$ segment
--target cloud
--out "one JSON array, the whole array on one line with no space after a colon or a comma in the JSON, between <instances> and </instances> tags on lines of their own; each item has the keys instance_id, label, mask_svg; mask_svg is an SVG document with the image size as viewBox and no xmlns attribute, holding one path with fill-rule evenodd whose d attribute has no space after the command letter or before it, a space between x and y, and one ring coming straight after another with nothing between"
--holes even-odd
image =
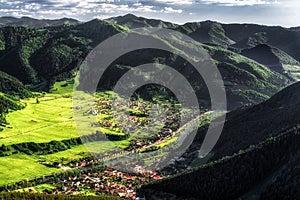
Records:
<instances>
[{"instance_id":1,"label":"cloud","mask_svg":"<svg viewBox=\"0 0 300 200\"><path fill-rule=\"evenodd\" d=\"M162 11L162 12L167 13L181 13L184 11L181 9L174 9L170 7L165 7Z\"/></svg>"},{"instance_id":2,"label":"cloud","mask_svg":"<svg viewBox=\"0 0 300 200\"><path fill-rule=\"evenodd\" d=\"M80 18L78 19L86 18L86 16L91 16L88 18L93 18L98 15L103 16L121 15L128 13L159 13L157 12L172 13L179 12L179 10L173 9L163 9L154 5L144 5L143 3L135 2L130 4L119 1L109 0L89 0L85 1L81 0L35 0L19 1L5 0L1 0L0 15L27 16L30 14L34 17L39 17L41 16L51 18L57 18L66 16L69 17Z\"/></svg>"},{"instance_id":3,"label":"cloud","mask_svg":"<svg viewBox=\"0 0 300 200\"><path fill-rule=\"evenodd\" d=\"M272 25L295 26L299 26L299 13L300 5L298 0L22 0L0 0L0 16L15 16L19 17L26 16L30 16L36 18L47 18L52 19L56 18L69 17L84 21L90 20L96 17L106 18L123 15L130 13L143 17L161 19L182 24L187 22L196 21L213 20L228 23L234 22L237 23L255 23Z\"/></svg>"},{"instance_id":4,"label":"cloud","mask_svg":"<svg viewBox=\"0 0 300 200\"><path fill-rule=\"evenodd\" d=\"M155 0L156 2L165 4L176 5L190 5L194 3L194 0Z\"/></svg>"},{"instance_id":5,"label":"cloud","mask_svg":"<svg viewBox=\"0 0 300 200\"><path fill-rule=\"evenodd\" d=\"M243 0L202 0L199 2L206 4L216 4L226 6L249 6L260 5L273 4L277 3L276 4L279 2L276 0Z\"/></svg>"}]
</instances>

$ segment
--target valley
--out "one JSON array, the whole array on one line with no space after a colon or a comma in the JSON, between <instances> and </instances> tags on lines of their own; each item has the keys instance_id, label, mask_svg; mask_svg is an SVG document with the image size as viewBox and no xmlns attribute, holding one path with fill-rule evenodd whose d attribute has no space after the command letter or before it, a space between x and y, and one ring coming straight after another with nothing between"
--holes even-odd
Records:
<instances>
[{"instance_id":1,"label":"valley","mask_svg":"<svg viewBox=\"0 0 300 200\"><path fill-rule=\"evenodd\" d=\"M0 18L0 198L11 195L46 195L45 198L66 197L74 198L125 199L205 199L274 199L288 195L292 200L300 197L297 188L299 184L299 142L300 70L299 43L300 33L297 29L249 24L226 24L210 21L188 23L181 25L163 21L134 16L130 14L105 20L96 19L86 22L81 22L66 18L58 20L39 20L28 18ZM81 67L86 57L98 44L119 33L129 34L132 28L157 27L179 31L171 37L161 38L156 35L142 35L143 37L154 38L171 48L174 52L151 49L139 49L120 56L106 69L102 78L96 83L81 75L82 69L94 74L92 69ZM141 87L128 99L113 90L120 78L135 67L152 62L158 68L164 65L170 66L186 78L193 88L198 101L200 112L194 107L184 107L168 88L152 84ZM194 50L202 53L193 57L194 60L201 60L204 53L219 71L227 98L227 110L212 110L209 90L204 80L187 60L176 54L178 46L187 51ZM211 152L204 158L200 153L210 122L226 116L224 128L221 122L222 132L218 141ZM80 83L89 81L97 87L95 92L87 91ZM193 42L182 41L182 33L194 38ZM176 151L187 141L189 145L183 152ZM140 80L151 79L151 73ZM170 81L175 77L169 75Z\"/></svg>"}]
</instances>

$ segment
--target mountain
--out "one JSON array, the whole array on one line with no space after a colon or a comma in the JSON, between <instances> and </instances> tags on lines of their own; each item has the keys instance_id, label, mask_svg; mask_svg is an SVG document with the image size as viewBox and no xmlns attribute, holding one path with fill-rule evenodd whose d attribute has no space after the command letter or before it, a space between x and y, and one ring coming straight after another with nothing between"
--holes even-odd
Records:
<instances>
[{"instance_id":1,"label":"mountain","mask_svg":"<svg viewBox=\"0 0 300 200\"><path fill-rule=\"evenodd\" d=\"M246 104L253 104L267 100L271 96L277 92L279 88L282 88L292 82L278 73L270 70L266 67L251 60L241 55L228 50L221 47L215 47L207 45L202 46L209 52L210 56L214 59L221 74L226 88L228 102L230 102L228 106L230 110L240 107Z\"/></svg>"},{"instance_id":2,"label":"mountain","mask_svg":"<svg viewBox=\"0 0 300 200\"><path fill-rule=\"evenodd\" d=\"M222 24L216 22L210 21L199 22L201 23L196 22L192 23L187 23L183 25L176 28L175 30L176 30L185 34L191 37L197 41L203 43L209 43L221 45L221 46L226 47L231 45L235 43L235 41L230 38L226 36L226 33L222 25Z\"/></svg>"},{"instance_id":3,"label":"mountain","mask_svg":"<svg viewBox=\"0 0 300 200\"><path fill-rule=\"evenodd\" d=\"M300 127L299 125L300 115L298 110L300 105L300 82L286 88L268 100L262 103L247 109L234 111L229 113L221 137L214 149L208 163L203 164L191 171L179 174L161 181L145 186L140 192L149 199L154 199L157 197L175 196L183 198L210 199L273 199L279 196L289 199L298 199L300 195L298 188L299 184L299 170L298 166L300 159L300 151L299 147L300 137ZM200 131L196 140L203 139Z\"/></svg>"},{"instance_id":4,"label":"mountain","mask_svg":"<svg viewBox=\"0 0 300 200\"><path fill-rule=\"evenodd\" d=\"M248 104L253 104L264 101L284 87L293 82L276 72L271 71L267 67L260 64L243 56L223 48L198 43L192 44L184 42L175 38L164 39L163 38L164 43L175 50L178 45L184 46L184 48L192 50L205 51L209 54L218 68L224 81L228 103L228 109L232 110ZM101 85L107 89L112 89L119 79L131 68L142 64L153 63L158 63L170 66L178 71L187 78L187 79L194 87L197 95L202 98L198 100L204 103L205 107L209 106L210 100L208 91L202 78L196 73L191 64L177 55L167 52L158 50L146 49L131 52L118 58L105 73ZM84 70L89 71L93 74L93 70Z\"/></svg>"},{"instance_id":5,"label":"mountain","mask_svg":"<svg viewBox=\"0 0 300 200\"><path fill-rule=\"evenodd\" d=\"M300 31L300 27L292 27L291 30L296 31Z\"/></svg>"},{"instance_id":6,"label":"mountain","mask_svg":"<svg viewBox=\"0 0 300 200\"><path fill-rule=\"evenodd\" d=\"M84 23L75 23L71 25L52 25L48 22L22 17L23 23L11 18L3 18L5 26L0 28L0 125L6 124L5 115L10 111L25 108L19 99L33 96L27 86L33 91L47 91L53 86L54 82L74 77L83 61L92 49L107 38L122 32L128 32L130 28L154 27L159 26L179 31L195 39L195 42L182 41L180 34L164 38L146 34L141 36L155 38L176 52L178 46L186 50L206 51L219 70L224 81L229 112L221 135L212 152L204 160L199 153L208 125L200 127L192 145L182 156L160 172L167 174L193 168L194 169L142 187L139 196L145 195L148 199L174 199L178 198L211 199L299 199L299 175L300 111L300 82L294 83L299 79L300 45L300 33L297 28L272 27L252 24L224 24L210 21L189 23L181 25L129 15L112 18L105 21L97 19ZM209 109L210 103L209 92L202 78L188 61L175 53L154 49L139 49L120 56L108 67L99 83L99 89L112 89L121 76L136 66L149 63L164 64L172 67L187 79L197 94L200 101ZM79 77L79 85L82 80L93 83L89 77ZM191 57L197 61L202 59L201 54ZM87 68L82 68L91 73L95 72Z\"/></svg>"},{"instance_id":7,"label":"mountain","mask_svg":"<svg viewBox=\"0 0 300 200\"><path fill-rule=\"evenodd\" d=\"M68 78L74 74L74 70L78 69L80 63L86 56L92 48L105 39L119 32L119 26L110 24L102 21L93 20L84 24L80 24L76 26L70 26L52 27L36 29L31 29L24 27L6 27L0 28L0 70L18 78L21 82L28 84L39 84L42 82L49 82L48 86L50 86L52 81Z\"/></svg>"},{"instance_id":8,"label":"mountain","mask_svg":"<svg viewBox=\"0 0 300 200\"><path fill-rule=\"evenodd\" d=\"M63 26L32 29L24 27L6 27L0 28L0 70L1 70L17 78L25 84L30 84L34 90L48 90L55 81L72 77L77 70L81 63L92 49L104 40L118 33L129 31L126 26L127 22L141 22L139 26L154 26L159 25L174 28L178 28L181 26L154 20L136 17L131 14L113 19L119 21L124 21L123 25L118 25L108 21L104 21L96 19L88 22L72 26ZM231 110L249 104L259 103L267 99L278 91L293 81L281 74L270 70L266 67L255 62L223 46L198 43L192 46L197 49L198 45L207 50L212 57L219 68L225 82L226 90L228 98L228 108ZM110 71L108 82L115 83L121 75L125 73L130 67L139 65L146 62L156 62L161 59L161 64L169 64L175 67L183 67L189 64L181 59L174 59L176 56L160 51L145 50L141 51L132 52L113 63L115 67L116 71ZM210 22L206 22L200 30L204 33L208 31L216 43L224 39L224 32L220 31L223 28L218 24ZM195 84L201 85L197 93L201 96L208 97L205 92L204 83L187 67L180 70ZM202 36L193 25L191 24L182 26L182 30L189 32L188 27L195 32L194 37ZM180 41L175 38L171 38L168 42L171 46L174 41L179 44ZM190 44L185 44L185 48L191 48ZM214 24L211 31L207 28ZM233 42L227 40L229 45Z\"/></svg>"},{"instance_id":9,"label":"mountain","mask_svg":"<svg viewBox=\"0 0 300 200\"><path fill-rule=\"evenodd\" d=\"M292 80L298 80L299 67L298 62L300 62L300 55L299 51L300 47L300 32L298 31L299 27L291 28L285 28L278 26L268 26L252 24L224 24L212 21L196 22L179 25L166 22L159 20L147 19L129 14L124 16L108 19L108 21L126 26L130 28L153 27L160 27L172 29L188 35L198 42L221 46L235 52L241 53L243 51L247 56L247 50L243 50L254 48L262 44L264 44L271 47L276 57L280 57L280 62L274 70L284 75L288 74L288 78L292 78ZM261 64L265 64L265 61L258 59L255 61L261 61ZM294 63L298 63L295 66ZM248 56L252 58L254 57ZM282 64L282 66L278 65Z\"/></svg>"},{"instance_id":10,"label":"mountain","mask_svg":"<svg viewBox=\"0 0 300 200\"><path fill-rule=\"evenodd\" d=\"M30 28L39 28L52 26L71 25L76 25L80 23L79 21L74 19L68 18L57 19L53 20L47 19L36 19L28 17L17 18L13 17L0 17L0 27L9 26L20 26Z\"/></svg>"},{"instance_id":11,"label":"mountain","mask_svg":"<svg viewBox=\"0 0 300 200\"><path fill-rule=\"evenodd\" d=\"M299 47L300 47L300 31L294 31L293 29L285 28L277 26L267 26L251 24L223 24L222 26L227 36L236 42L230 46L241 49L258 46L256 45L261 44L267 44L278 49L285 52L298 61L300 61Z\"/></svg>"},{"instance_id":12,"label":"mountain","mask_svg":"<svg viewBox=\"0 0 300 200\"><path fill-rule=\"evenodd\" d=\"M300 46L300 33L297 28L285 28L278 26L268 26L253 24L224 24L212 21L196 22L180 25L167 23L160 20L152 20L134 16L135 15L125 15L117 18L109 19L113 22L133 28L134 27L155 27L157 26L174 29L188 35L197 41L203 43L210 43L237 49L243 49L256 46L260 44L267 44L278 49L285 52L298 61L300 61L300 56L299 52Z\"/></svg>"},{"instance_id":13,"label":"mountain","mask_svg":"<svg viewBox=\"0 0 300 200\"><path fill-rule=\"evenodd\" d=\"M5 117L8 112L22 109L23 107L24 109L24 105L20 103L20 101L14 97L9 95L3 94L5 93L0 92L0 126L2 126L7 123ZM0 132L4 129L0 127Z\"/></svg>"},{"instance_id":14,"label":"mountain","mask_svg":"<svg viewBox=\"0 0 300 200\"><path fill-rule=\"evenodd\" d=\"M20 81L13 77L5 73L0 71L0 125L6 123L5 116L9 111L22 109L24 106L20 103L19 99L22 98L26 98L34 96L32 94ZM0 132L2 128L0 126Z\"/></svg>"},{"instance_id":15,"label":"mountain","mask_svg":"<svg viewBox=\"0 0 300 200\"><path fill-rule=\"evenodd\" d=\"M21 98L25 98L33 96L32 95L32 93L17 79L5 73L0 71L0 92L3 93L13 96Z\"/></svg>"},{"instance_id":16,"label":"mountain","mask_svg":"<svg viewBox=\"0 0 300 200\"><path fill-rule=\"evenodd\" d=\"M300 63L290 56L284 52L276 48L268 46L269 45L264 44L260 44L252 48L242 50L241 54L266 66L271 70L277 72L281 74L283 74L292 80L296 81L299 80L300 76Z\"/></svg>"},{"instance_id":17,"label":"mountain","mask_svg":"<svg viewBox=\"0 0 300 200\"><path fill-rule=\"evenodd\" d=\"M153 19L149 19L142 17L138 17L132 14L127 14L127 15L116 17L111 18L104 20L106 21L117 24L125 26L132 29L135 28L154 27L171 28L175 28L179 25L168 22L167 22L160 20Z\"/></svg>"}]
</instances>

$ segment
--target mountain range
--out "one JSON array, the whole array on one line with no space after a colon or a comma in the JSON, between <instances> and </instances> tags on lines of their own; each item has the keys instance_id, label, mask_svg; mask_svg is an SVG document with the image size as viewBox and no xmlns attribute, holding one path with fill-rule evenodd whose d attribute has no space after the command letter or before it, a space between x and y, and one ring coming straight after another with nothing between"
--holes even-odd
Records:
<instances>
[{"instance_id":1,"label":"mountain range","mask_svg":"<svg viewBox=\"0 0 300 200\"><path fill-rule=\"evenodd\" d=\"M52 26L69 25L75 25L80 23L79 21L74 19L68 18L57 19L53 20L45 19L36 19L28 17L24 17L18 18L6 16L4 17L0 17L0 27L9 26L19 26L31 28L39 28Z\"/></svg>"},{"instance_id":2,"label":"mountain range","mask_svg":"<svg viewBox=\"0 0 300 200\"><path fill-rule=\"evenodd\" d=\"M300 117L299 113L300 99L299 93L300 89L300 83L296 83L281 91L268 100L262 103L246 109L229 112L222 134L209 159L206 164L187 172L181 173L156 183L144 186L141 193L147 196L147 199L154 199L161 196L173 198L172 194L182 198L209 199L287 199L298 199L300 195L298 188L299 184L299 164L300 158L298 145L300 141ZM203 130L199 130L193 145L194 152L196 152L203 140ZM193 156L191 148L189 157ZM194 159L197 159L197 154L194 154Z\"/></svg>"},{"instance_id":3,"label":"mountain range","mask_svg":"<svg viewBox=\"0 0 300 200\"><path fill-rule=\"evenodd\" d=\"M224 80L229 101L228 106L230 110L249 104L257 103L267 99L284 87L298 80L299 66L300 57L297 51L300 45L294 40L300 33L291 29L243 24L226 25L209 21L198 23L191 23L179 25L161 21L142 18L131 15L114 18L104 21L96 19L88 22L71 25L52 26L34 29L21 26L11 26L0 28L0 70L19 79L23 83L35 90L48 90L55 81L71 77L89 52L102 41L115 34L125 31L129 28L158 26L170 28L188 35L195 39L210 54L220 70ZM264 43L265 48L270 48L267 59L261 61L256 53L254 44ZM237 44L254 35L265 32L264 36L267 40L256 39L254 43L236 46ZM136 61L136 57L130 55L126 62L116 63L115 65L133 66ZM288 34L292 37L284 37L277 43L273 42L280 34L284 35ZM145 51L139 54L140 60L149 54ZM172 62L170 55L166 54L164 59ZM274 59L275 63L268 64L269 56ZM158 55L153 55L153 60L157 60Z\"/></svg>"},{"instance_id":4,"label":"mountain range","mask_svg":"<svg viewBox=\"0 0 300 200\"><path fill-rule=\"evenodd\" d=\"M158 27L171 29L187 35L196 40L194 44L181 43L188 49L204 49L218 68L224 81L228 104L228 111L224 128L219 141L206 159L201 158L198 151L203 141L207 126L200 127L192 145L179 160L162 170L162 173L181 172L166 179L141 187L140 194L148 199L248 199L299 199L300 173L299 169L300 159L299 152L300 108L300 28L288 28L250 24L226 24L210 21L188 23L181 25L163 21L143 18L128 14L128 15L102 20L97 19L87 22L81 22L71 19L49 20L39 20L28 18L19 18L4 17L0 18L0 102L1 124L5 123L5 115L12 110L23 109L18 99L30 97L34 91L49 91L55 82L73 78L82 62L93 48L106 39L116 34L135 28ZM112 89L121 76L129 70L139 65L154 62L171 66L183 74L196 87L195 91L205 107L209 109L210 103L209 95L202 78L193 73L188 62L169 52L150 49L134 51L121 56L113 62L106 72L99 89ZM181 41L175 38L161 39L172 48Z\"/></svg>"}]
</instances>

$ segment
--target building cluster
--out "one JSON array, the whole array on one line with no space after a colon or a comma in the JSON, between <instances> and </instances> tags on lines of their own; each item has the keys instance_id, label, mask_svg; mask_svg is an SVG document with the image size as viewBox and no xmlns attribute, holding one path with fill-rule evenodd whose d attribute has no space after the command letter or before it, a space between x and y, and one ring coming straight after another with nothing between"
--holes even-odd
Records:
<instances>
[{"instance_id":1,"label":"building cluster","mask_svg":"<svg viewBox=\"0 0 300 200\"><path fill-rule=\"evenodd\" d=\"M136 166L133 170L137 173L130 173L124 172L110 168L95 172L90 172L75 174L68 177L64 176L57 178L48 180L48 184L54 185L56 188L51 191L44 191L45 193L58 194L67 194L74 195L83 193L87 191L91 191L115 195L126 199L135 200L137 199L136 188L142 184L148 183L152 181L161 179L157 172L149 170L147 170L140 166ZM35 191L32 189L30 190L33 192Z\"/></svg>"}]
</instances>

